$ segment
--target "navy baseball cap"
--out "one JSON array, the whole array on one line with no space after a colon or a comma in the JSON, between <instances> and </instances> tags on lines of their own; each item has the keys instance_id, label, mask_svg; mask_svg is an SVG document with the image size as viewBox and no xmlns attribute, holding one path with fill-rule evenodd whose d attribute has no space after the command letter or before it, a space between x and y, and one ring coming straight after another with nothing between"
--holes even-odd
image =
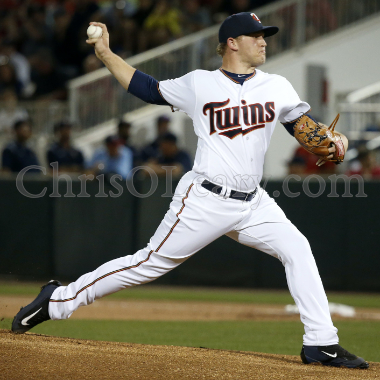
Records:
<instances>
[{"instance_id":1,"label":"navy baseball cap","mask_svg":"<svg viewBox=\"0 0 380 380\"><path fill-rule=\"evenodd\" d=\"M241 35L245 35L251 33L260 32L264 32L264 37L268 37L276 34L279 30L279 28L275 26L263 26L260 20L254 13L246 12L242 12L230 16L226 18L222 24L219 30L219 43L226 43L229 37L235 38Z\"/></svg>"}]
</instances>

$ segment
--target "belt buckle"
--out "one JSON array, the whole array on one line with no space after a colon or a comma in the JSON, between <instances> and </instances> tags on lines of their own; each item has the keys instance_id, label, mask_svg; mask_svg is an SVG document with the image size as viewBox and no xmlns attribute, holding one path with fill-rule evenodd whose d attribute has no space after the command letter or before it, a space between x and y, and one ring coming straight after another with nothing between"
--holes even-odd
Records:
<instances>
[{"instance_id":1,"label":"belt buckle","mask_svg":"<svg viewBox=\"0 0 380 380\"><path fill-rule=\"evenodd\" d=\"M248 193L247 192L244 200L245 201L247 201L247 197L248 198L250 194Z\"/></svg>"}]
</instances>

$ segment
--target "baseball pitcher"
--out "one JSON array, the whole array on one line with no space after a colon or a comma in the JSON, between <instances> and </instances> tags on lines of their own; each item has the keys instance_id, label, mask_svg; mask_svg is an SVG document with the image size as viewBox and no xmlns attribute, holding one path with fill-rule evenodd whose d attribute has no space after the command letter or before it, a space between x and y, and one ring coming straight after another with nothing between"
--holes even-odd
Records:
<instances>
[{"instance_id":1,"label":"baseball pitcher","mask_svg":"<svg viewBox=\"0 0 380 380\"><path fill-rule=\"evenodd\" d=\"M353 368L368 368L368 362L346 351L338 343L338 336L330 315L327 298L308 241L288 219L276 203L259 184L262 177L264 160L277 120L311 153L319 157L318 166L330 160L338 163L343 160L348 143L344 135L335 131L336 118L330 128L307 115L310 105L301 100L289 82L281 76L269 74L257 69L266 59L266 39L279 31L276 26L264 26L254 13L245 12L230 16L221 24L217 52L223 58L221 68L215 71L195 70L179 78L159 82L152 77L135 69L109 49L109 36L106 26L100 23L90 23L102 28L102 36L86 41L95 48L95 53L126 90L148 103L172 107L173 111L184 111L192 120L198 143L193 169L182 177L177 187L168 211L147 245L133 255L117 258L82 276L76 281L64 287L57 280L47 283L33 302L20 310L13 320L12 331L22 334L45 320L68 319L75 310L107 295L129 287L152 281L178 266L198 251L222 235L226 235L242 244L255 248L279 259L284 266L290 292L298 307L305 331L301 356L304 364L319 362L328 366L341 366Z\"/></svg>"}]
</instances>

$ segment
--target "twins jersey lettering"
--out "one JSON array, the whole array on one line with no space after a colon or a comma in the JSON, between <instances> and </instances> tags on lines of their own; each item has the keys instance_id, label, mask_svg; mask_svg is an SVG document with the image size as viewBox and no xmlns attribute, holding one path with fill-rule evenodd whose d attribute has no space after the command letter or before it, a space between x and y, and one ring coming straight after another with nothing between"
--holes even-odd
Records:
<instances>
[{"instance_id":1,"label":"twins jersey lettering","mask_svg":"<svg viewBox=\"0 0 380 380\"><path fill-rule=\"evenodd\" d=\"M217 178L221 179L227 187L247 192L253 191L262 178L263 171L264 157L269 145L277 120L284 123L295 120L302 114L306 113L311 107L305 102L301 101L291 84L284 78L278 75L268 74L256 69L252 75L247 77L242 86L222 70L216 70L212 72L201 70L193 71L182 77L172 80L160 81L159 86L162 97L176 109L182 111L192 118L195 132L198 137L198 145L193 170L197 173L203 175L211 181Z\"/></svg>"}]
</instances>

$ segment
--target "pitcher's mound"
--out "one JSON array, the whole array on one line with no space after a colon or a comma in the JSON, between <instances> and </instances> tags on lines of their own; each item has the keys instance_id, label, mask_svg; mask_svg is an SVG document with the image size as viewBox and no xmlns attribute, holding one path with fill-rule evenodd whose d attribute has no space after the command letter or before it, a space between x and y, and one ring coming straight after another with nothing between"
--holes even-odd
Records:
<instances>
[{"instance_id":1,"label":"pitcher's mound","mask_svg":"<svg viewBox=\"0 0 380 380\"><path fill-rule=\"evenodd\" d=\"M161 346L95 341L61 338L30 333L19 335L14 334L7 330L0 330L0 377L7 380L34 379L44 380L59 379L161 379L165 380L200 379L305 379L345 380L350 379L380 379L380 363L371 363L369 370L353 370L342 368L331 368L318 365L302 365L299 356L276 355L260 353L171 346Z\"/></svg>"}]
</instances>

